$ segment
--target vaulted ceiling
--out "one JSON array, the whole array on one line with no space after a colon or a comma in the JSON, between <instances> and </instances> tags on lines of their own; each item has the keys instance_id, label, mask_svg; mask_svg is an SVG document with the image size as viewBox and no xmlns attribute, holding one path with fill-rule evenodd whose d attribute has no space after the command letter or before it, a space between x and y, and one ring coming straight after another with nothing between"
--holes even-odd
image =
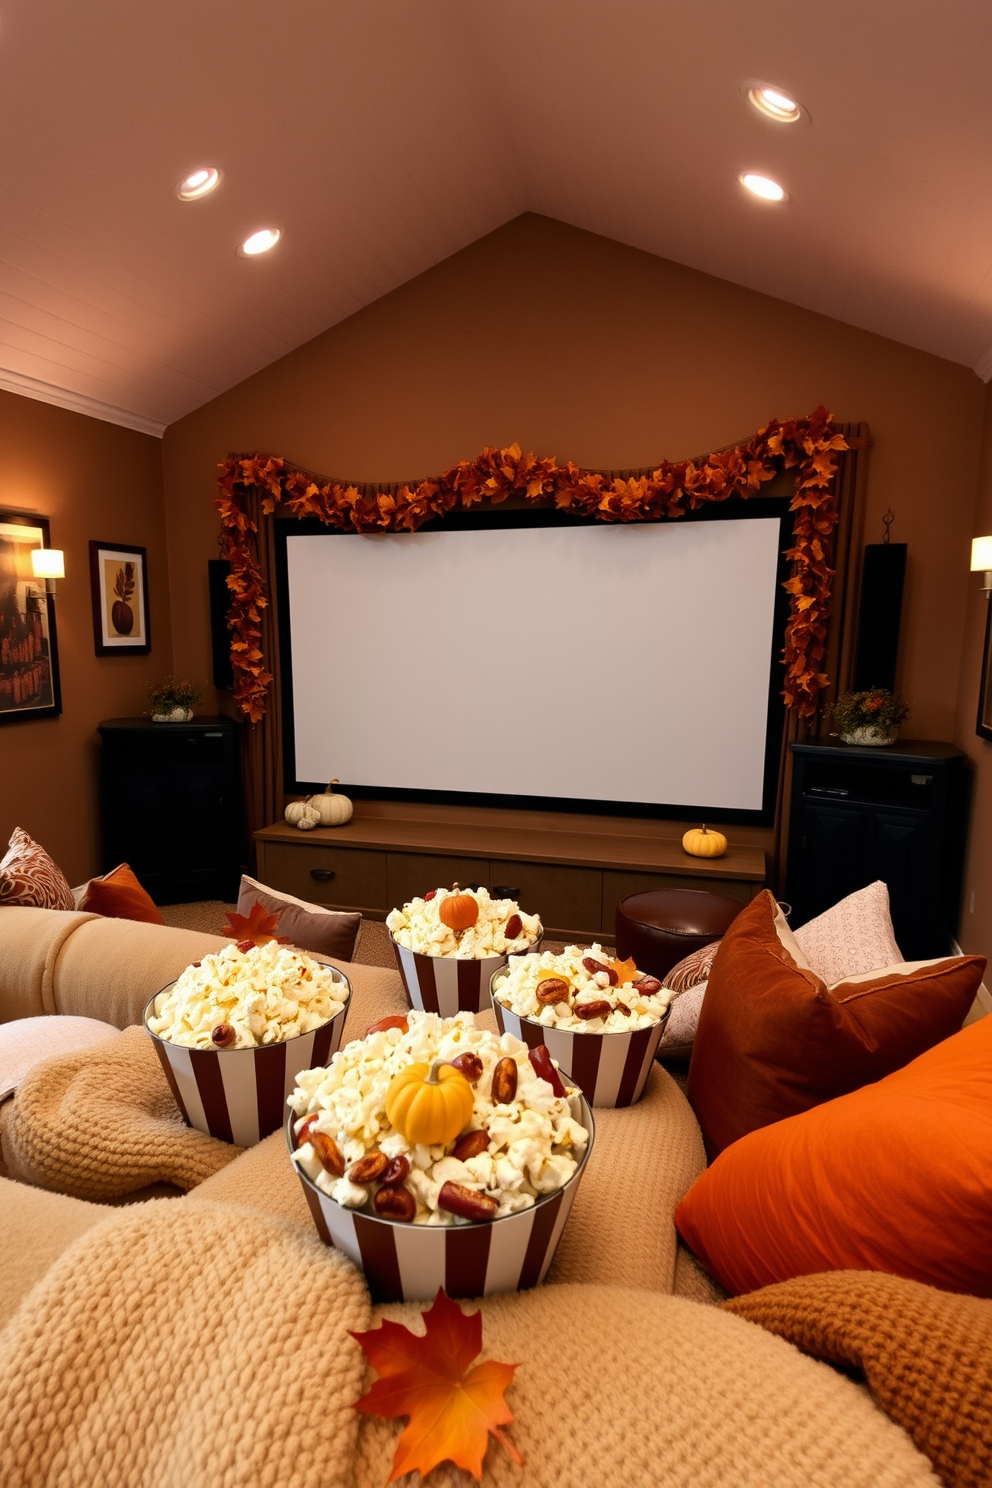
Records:
<instances>
[{"instance_id":1,"label":"vaulted ceiling","mask_svg":"<svg viewBox=\"0 0 992 1488\"><path fill-rule=\"evenodd\" d=\"M155 432L352 312L525 210L537 211L944 356L992 377L992 5L983 0L689 0L0 0L0 385ZM784 86L809 110L810 125L779 126L756 115L740 90L747 78ZM223 167L222 185L199 203L179 203L173 187L202 163ZM778 206L749 199L735 179L746 168L780 179L791 200ZM272 224L283 230L279 246L259 259L237 258L235 248L252 230Z\"/></svg>"}]
</instances>

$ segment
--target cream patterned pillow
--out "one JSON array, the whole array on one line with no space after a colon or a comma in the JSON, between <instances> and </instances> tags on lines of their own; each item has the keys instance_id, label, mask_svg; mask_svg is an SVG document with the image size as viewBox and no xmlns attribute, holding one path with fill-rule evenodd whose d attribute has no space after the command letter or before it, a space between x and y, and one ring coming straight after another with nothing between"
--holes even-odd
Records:
<instances>
[{"instance_id":1,"label":"cream patterned pillow","mask_svg":"<svg viewBox=\"0 0 992 1488\"><path fill-rule=\"evenodd\" d=\"M58 867L41 846L18 826L11 835L8 851L0 863L0 906L34 907L61 910L73 910L75 906L72 890Z\"/></svg>"},{"instance_id":2,"label":"cream patterned pillow","mask_svg":"<svg viewBox=\"0 0 992 1488\"><path fill-rule=\"evenodd\" d=\"M843 899L829 909L794 932L795 938L811 969L829 986L847 979L902 962L904 958L895 940L891 919L888 890L884 882L876 881Z\"/></svg>"}]
</instances>

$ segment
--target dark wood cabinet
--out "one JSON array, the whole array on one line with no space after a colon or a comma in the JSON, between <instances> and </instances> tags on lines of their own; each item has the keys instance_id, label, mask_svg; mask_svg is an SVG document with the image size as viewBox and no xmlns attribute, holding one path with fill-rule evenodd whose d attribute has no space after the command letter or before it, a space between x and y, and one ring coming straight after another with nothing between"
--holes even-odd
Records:
<instances>
[{"instance_id":1,"label":"dark wood cabinet","mask_svg":"<svg viewBox=\"0 0 992 1488\"><path fill-rule=\"evenodd\" d=\"M825 742L793 744L793 779L785 898L792 906L791 925L798 927L850 893L879 878L888 885L895 935L907 960L946 954L957 929L970 780L966 755L948 743L901 740L894 745L876 749Z\"/></svg>"},{"instance_id":2,"label":"dark wood cabinet","mask_svg":"<svg viewBox=\"0 0 992 1488\"><path fill-rule=\"evenodd\" d=\"M157 903L168 903L212 898L233 899L237 897L241 852L241 823L238 728L229 718L199 716L188 723L154 723L148 718L113 719L100 723L102 856L104 872L126 860Z\"/></svg>"}]
</instances>

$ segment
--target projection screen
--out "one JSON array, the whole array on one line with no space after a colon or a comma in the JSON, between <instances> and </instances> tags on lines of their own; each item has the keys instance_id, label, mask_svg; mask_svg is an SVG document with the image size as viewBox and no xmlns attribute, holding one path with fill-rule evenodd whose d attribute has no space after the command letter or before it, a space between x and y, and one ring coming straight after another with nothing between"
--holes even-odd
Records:
<instances>
[{"instance_id":1,"label":"projection screen","mask_svg":"<svg viewBox=\"0 0 992 1488\"><path fill-rule=\"evenodd\" d=\"M758 812L762 807L772 654L782 646L774 624L782 531L778 516L747 519L599 526L507 526L401 534L292 533L286 536L286 584L282 613L289 618L292 679L291 728L297 782L325 783L332 775L353 785L402 790L479 793Z\"/></svg>"}]
</instances>

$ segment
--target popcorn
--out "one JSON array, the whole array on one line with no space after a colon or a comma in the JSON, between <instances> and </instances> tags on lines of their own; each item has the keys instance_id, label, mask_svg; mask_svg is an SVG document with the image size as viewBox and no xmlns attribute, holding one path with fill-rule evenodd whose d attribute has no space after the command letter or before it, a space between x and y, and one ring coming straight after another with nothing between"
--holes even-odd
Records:
<instances>
[{"instance_id":1,"label":"popcorn","mask_svg":"<svg viewBox=\"0 0 992 1488\"><path fill-rule=\"evenodd\" d=\"M547 952L518 957L495 981L493 996L516 1015L552 1028L598 1033L627 1032L652 1026L665 1016L672 993L655 978L643 977L643 984L623 970L623 979L615 985L607 967L616 972L621 965L597 943L590 948L568 946L560 955ZM545 1004L536 996L539 983L558 977L569 983L567 1000ZM609 1011L591 1018L581 1018L575 1010L593 1004L607 1004Z\"/></svg>"},{"instance_id":2,"label":"popcorn","mask_svg":"<svg viewBox=\"0 0 992 1488\"><path fill-rule=\"evenodd\" d=\"M524 914L513 900L493 900L485 888L458 891L476 899L480 910L475 925L463 931L453 931L439 919L439 907L449 891L436 889L430 898L415 898L400 909L391 910L385 923L398 944L412 951L428 955L475 959L521 953L542 936L543 931L539 916ZM508 937L505 931L515 917L521 923L516 935Z\"/></svg>"},{"instance_id":3,"label":"popcorn","mask_svg":"<svg viewBox=\"0 0 992 1488\"><path fill-rule=\"evenodd\" d=\"M374 1185L351 1184L348 1174L358 1160L373 1149L391 1158L407 1157L411 1168L404 1184L417 1205L412 1223L437 1227L469 1222L437 1205L443 1183L452 1182L496 1201L495 1219L533 1206L538 1198L563 1186L572 1178L588 1145L589 1133L574 1117L569 1099L556 1096L550 1085L533 1071L526 1045L509 1034L499 1036L477 1026L472 1015L464 1011L449 1019L414 1010L408 1014L408 1031L390 1027L349 1043L333 1056L328 1067L301 1072L289 1104L296 1115L295 1132L309 1116L317 1116L310 1130L326 1134L335 1142L345 1162L344 1179L326 1171L308 1139L293 1152L293 1159L320 1189L345 1207L372 1209ZM469 1050L481 1060L483 1073L473 1086L474 1108L465 1130L485 1130L489 1137L488 1150L464 1162L452 1156L453 1141L445 1146L412 1145L387 1121L385 1098L394 1075L412 1063L454 1058ZM492 1075L499 1060L508 1056L517 1064L517 1090L513 1101L497 1106L491 1098Z\"/></svg>"},{"instance_id":4,"label":"popcorn","mask_svg":"<svg viewBox=\"0 0 992 1488\"><path fill-rule=\"evenodd\" d=\"M243 952L232 944L187 968L168 991L158 999L154 1014L146 1019L150 1032L172 1043L202 1049L218 1048L211 1034L222 1024L235 1033L219 1046L226 1048L248 1048L280 1042L308 1032L330 1020L344 1008L347 987L335 979L330 969L295 950L272 942Z\"/></svg>"}]
</instances>

